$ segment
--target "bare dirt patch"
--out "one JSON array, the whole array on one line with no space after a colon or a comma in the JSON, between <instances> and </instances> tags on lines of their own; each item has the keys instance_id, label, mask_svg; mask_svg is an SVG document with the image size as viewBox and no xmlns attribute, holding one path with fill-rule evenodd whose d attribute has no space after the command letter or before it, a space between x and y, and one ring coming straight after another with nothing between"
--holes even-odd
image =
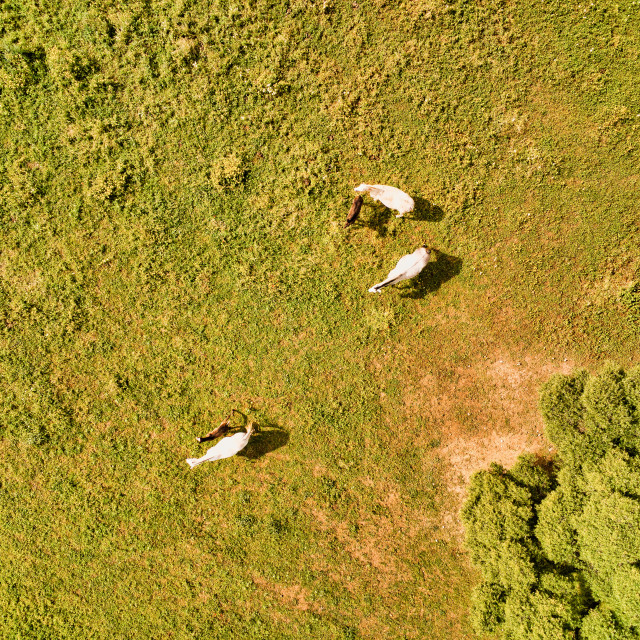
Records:
<instances>
[{"instance_id":1,"label":"bare dirt patch","mask_svg":"<svg viewBox=\"0 0 640 640\"><path fill-rule=\"evenodd\" d=\"M549 454L552 449L544 436L542 419L538 408L539 388L553 373L568 373L577 367L575 363L565 358L546 358L542 356L527 356L519 360L499 352L475 362L424 376L405 401L407 405L427 407L432 418L440 428L440 445L437 452L450 465L446 477L448 487L455 499L451 506L451 513L444 516L445 529L455 536L462 532L457 512L464 500L471 475L478 470L487 469L493 461L507 467L512 466L520 454L526 452Z\"/></svg>"},{"instance_id":2,"label":"bare dirt patch","mask_svg":"<svg viewBox=\"0 0 640 640\"><path fill-rule=\"evenodd\" d=\"M549 451L549 445L544 437L542 420L538 407L539 386L554 373L569 373L575 366L567 360L557 361L545 361L540 358L527 357L522 360L514 360L502 355L459 371L462 382L457 384L448 400L443 431L442 453L449 459L452 468L450 489L459 494L464 494L469 478L475 471L487 468L492 461L510 467L521 453ZM459 420L460 407L454 405L459 400L462 407L468 405L467 418L475 418L465 423ZM472 396L465 401L465 391L470 391Z\"/></svg>"}]
</instances>

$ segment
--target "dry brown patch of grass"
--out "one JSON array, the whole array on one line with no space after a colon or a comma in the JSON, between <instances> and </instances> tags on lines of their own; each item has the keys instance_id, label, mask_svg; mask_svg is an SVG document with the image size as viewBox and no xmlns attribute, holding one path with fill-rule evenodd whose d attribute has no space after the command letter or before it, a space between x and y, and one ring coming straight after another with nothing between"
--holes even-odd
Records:
<instances>
[{"instance_id":1,"label":"dry brown patch of grass","mask_svg":"<svg viewBox=\"0 0 640 640\"><path fill-rule=\"evenodd\" d=\"M459 377L440 397L439 407L443 417L443 441L441 450L452 466L449 482L450 489L462 497L470 477L475 471L486 468L492 461L510 467L521 453L542 451L548 446L543 437L543 424L538 408L539 386L554 373L568 373L576 366L566 358L561 361L551 360L538 356L529 356L516 360L503 354L497 354L490 358L455 370Z\"/></svg>"},{"instance_id":2,"label":"dry brown patch of grass","mask_svg":"<svg viewBox=\"0 0 640 640\"><path fill-rule=\"evenodd\" d=\"M556 94L548 87L538 85L533 87L530 93L530 107L535 113L533 120L553 130L556 134L566 134L568 139L575 139L575 131L579 130L581 134L580 141L584 142L585 138L596 142L598 135L588 118L575 110L571 110L565 96Z\"/></svg>"},{"instance_id":3,"label":"dry brown patch of grass","mask_svg":"<svg viewBox=\"0 0 640 640\"><path fill-rule=\"evenodd\" d=\"M309 500L306 506L318 527L324 535L328 534L336 540L355 562L355 566L345 565L337 578L350 592L359 593L362 585L357 584L362 580L368 583L374 583L377 589L389 590L395 583L411 579L408 570L401 566L397 551L398 533L399 529L398 524L393 517L376 517L374 521L368 511L361 512L356 535L351 533L346 523L333 520ZM351 576L346 580L345 575Z\"/></svg>"},{"instance_id":4,"label":"dry brown patch of grass","mask_svg":"<svg viewBox=\"0 0 640 640\"><path fill-rule=\"evenodd\" d=\"M543 434L543 425L538 406L539 386L554 373L569 373L577 364L568 358L557 358L530 354L517 359L499 349L486 347L478 353L486 354L457 366L435 370L424 375L420 380L404 397L407 412L419 412L423 415L428 414L439 429L440 446L434 453L441 456L449 467L445 472L447 488L451 493L450 509L445 508L441 521L444 528L438 535L444 538L458 538L463 531L457 513L466 495L466 488L473 472L487 468L492 461L510 467L523 452L549 454L549 445ZM433 438L433 433L425 432L421 439Z\"/></svg>"},{"instance_id":5,"label":"dry brown patch of grass","mask_svg":"<svg viewBox=\"0 0 640 640\"><path fill-rule=\"evenodd\" d=\"M320 613L324 608L318 603L309 601L311 597L309 590L297 584L286 586L272 583L262 576L256 573L252 573L252 580L256 586L279 597L285 605L291 607L304 611L311 610L316 613Z\"/></svg>"}]
</instances>

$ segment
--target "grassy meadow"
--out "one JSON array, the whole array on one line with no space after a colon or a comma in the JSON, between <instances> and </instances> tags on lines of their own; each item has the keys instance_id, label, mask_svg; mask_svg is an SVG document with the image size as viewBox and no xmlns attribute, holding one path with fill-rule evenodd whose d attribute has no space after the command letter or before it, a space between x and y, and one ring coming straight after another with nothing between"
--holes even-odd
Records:
<instances>
[{"instance_id":1,"label":"grassy meadow","mask_svg":"<svg viewBox=\"0 0 640 640\"><path fill-rule=\"evenodd\" d=\"M477 580L462 545L458 512L465 483L455 474L493 437L488 460L497 459L516 431L544 446L536 410L538 384L561 367L599 368L607 359L628 367L640 357L640 2L370 0L113 2L13 0L0 4L0 632L3 638L349 639L472 638L467 612L469 592ZM184 460L205 452L194 440L216 426L233 406L262 427L242 455L190 470ZM392 184L414 196L417 209L403 220L367 197L356 226L342 229L357 184ZM374 296L366 290L421 243L436 248L439 257L418 278Z\"/></svg>"}]
</instances>

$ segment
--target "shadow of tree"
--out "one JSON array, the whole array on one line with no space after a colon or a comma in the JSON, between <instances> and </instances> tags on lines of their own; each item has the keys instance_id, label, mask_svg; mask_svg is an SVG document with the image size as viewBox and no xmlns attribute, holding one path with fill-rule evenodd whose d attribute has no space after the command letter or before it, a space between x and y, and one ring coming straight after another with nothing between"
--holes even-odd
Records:
<instances>
[{"instance_id":1,"label":"shadow of tree","mask_svg":"<svg viewBox=\"0 0 640 640\"><path fill-rule=\"evenodd\" d=\"M276 424L265 420L257 424L258 428L251 437L246 448L236 454L251 460L256 460L269 453L287 444L289 440L289 434Z\"/></svg>"},{"instance_id":2,"label":"shadow of tree","mask_svg":"<svg viewBox=\"0 0 640 640\"><path fill-rule=\"evenodd\" d=\"M455 256L451 256L439 251L435 251L437 258L435 261L428 264L419 275L408 282L408 286L402 288L399 295L404 298L419 299L430 293L437 291L440 286L460 273L463 262L461 258Z\"/></svg>"},{"instance_id":3,"label":"shadow of tree","mask_svg":"<svg viewBox=\"0 0 640 640\"><path fill-rule=\"evenodd\" d=\"M436 222L441 220L444 216L444 211L438 206L421 197L414 198L415 206L413 211L409 214L405 214L405 218L423 221L427 221Z\"/></svg>"}]
</instances>

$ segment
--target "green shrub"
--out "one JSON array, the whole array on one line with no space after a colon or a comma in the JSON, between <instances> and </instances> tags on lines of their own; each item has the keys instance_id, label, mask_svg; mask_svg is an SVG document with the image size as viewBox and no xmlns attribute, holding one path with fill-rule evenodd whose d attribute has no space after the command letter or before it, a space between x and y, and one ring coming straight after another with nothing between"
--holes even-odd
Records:
<instances>
[{"instance_id":1,"label":"green shrub","mask_svg":"<svg viewBox=\"0 0 640 640\"><path fill-rule=\"evenodd\" d=\"M496 562L502 563L504 552L508 556L508 551L502 548L502 543L509 541L516 541L527 538L530 530L530 522L533 517L532 505L530 493L527 489L519 486L501 466L493 464L489 471L476 474L472 477L468 500L462 512L462 517L466 527L467 541L474 562L480 566L486 579L498 579L502 572L499 567L494 566Z\"/></svg>"},{"instance_id":2,"label":"green shrub","mask_svg":"<svg viewBox=\"0 0 640 640\"><path fill-rule=\"evenodd\" d=\"M583 619L580 632L581 640L636 640L640 636L636 633L620 625L613 613L609 610L600 606L591 610L587 616Z\"/></svg>"},{"instance_id":3,"label":"green shrub","mask_svg":"<svg viewBox=\"0 0 640 640\"><path fill-rule=\"evenodd\" d=\"M585 411L581 399L587 375L584 370L572 376L555 375L542 387L540 406L545 423L546 436L552 441L565 461L570 462L587 444L581 436Z\"/></svg>"},{"instance_id":4,"label":"green shrub","mask_svg":"<svg viewBox=\"0 0 640 640\"><path fill-rule=\"evenodd\" d=\"M609 443L625 442L627 436L634 439L633 426L634 410L626 396L626 392L623 382L625 376L622 370L614 366L610 366L597 377L591 378L585 387L582 397L582 402L590 419L587 429L593 440L599 441L603 451L608 447Z\"/></svg>"},{"instance_id":5,"label":"green shrub","mask_svg":"<svg viewBox=\"0 0 640 640\"><path fill-rule=\"evenodd\" d=\"M505 620L505 591L501 585L484 581L475 588L472 594L472 617L471 621L475 629L480 633L486 632L492 633L498 630Z\"/></svg>"},{"instance_id":6,"label":"green shrub","mask_svg":"<svg viewBox=\"0 0 640 640\"><path fill-rule=\"evenodd\" d=\"M575 530L571 523L572 519L574 502L570 496L566 496L565 488L561 487L555 491L542 502L538 509L538 522L535 530L535 534L546 557L556 563L573 565L577 561L576 550Z\"/></svg>"},{"instance_id":7,"label":"green shrub","mask_svg":"<svg viewBox=\"0 0 640 640\"><path fill-rule=\"evenodd\" d=\"M618 569L612 579L612 592L610 606L619 616L622 621L627 625L636 629L640 629L640 570L636 564L622 564Z\"/></svg>"},{"instance_id":8,"label":"green shrub","mask_svg":"<svg viewBox=\"0 0 640 640\"><path fill-rule=\"evenodd\" d=\"M510 472L497 465L472 477L468 500L462 511L471 558L480 569L484 580L474 592L471 620L478 633L496 633L508 640L571 638L633 638L640 637L640 461L636 444L638 404L638 368L627 373L611 364L597 377L581 372L573 376L555 376L543 387L541 402L547 433L559 451L560 465L543 464L530 455L522 456Z\"/></svg>"}]
</instances>

